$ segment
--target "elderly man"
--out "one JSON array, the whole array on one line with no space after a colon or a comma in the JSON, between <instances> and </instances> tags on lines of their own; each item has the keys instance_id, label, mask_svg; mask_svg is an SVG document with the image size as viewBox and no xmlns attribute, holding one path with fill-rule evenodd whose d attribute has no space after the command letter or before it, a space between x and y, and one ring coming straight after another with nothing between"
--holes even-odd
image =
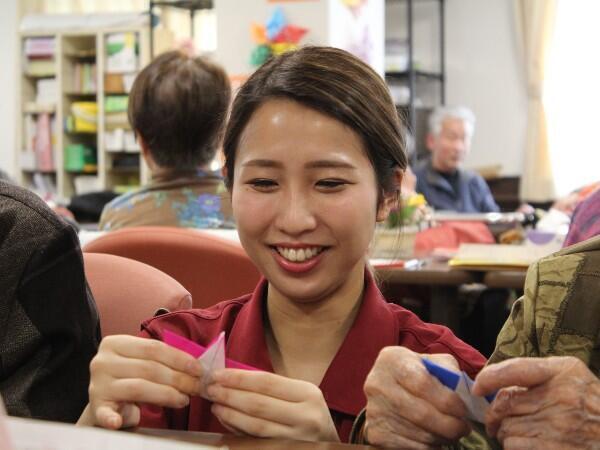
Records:
<instances>
[{"instance_id":1,"label":"elderly man","mask_svg":"<svg viewBox=\"0 0 600 450\"><path fill-rule=\"evenodd\" d=\"M486 416L486 428L489 436L497 438L505 448L551 449L566 448L596 448L600 440L600 304L597 297L600 287L600 235L540 260L529 269L524 296L515 303L510 316L499 335L496 348L486 367L478 376L472 392L481 395L499 391ZM363 424L357 423L356 441L366 438L371 443L385 447L428 448L458 441L469 433L470 427L465 418L464 406L455 393L445 388L425 370L419 355L401 347L388 347L381 352L365 384L365 391L368 401ZM470 449L492 448L484 440L472 434L458 443L459 447ZM456 369L456 362L448 355L438 355L436 362Z\"/></svg>"},{"instance_id":2,"label":"elderly man","mask_svg":"<svg viewBox=\"0 0 600 450\"><path fill-rule=\"evenodd\" d=\"M440 210L448 210L467 213L494 212L500 211L486 183L481 176L471 171L461 168L462 162L470 150L471 140L474 130L475 116L467 107L439 107L434 110L429 119L429 132L426 139L426 144L432 156L416 166L415 173L417 180L416 190L424 195L428 203L434 208Z\"/></svg>"}]
</instances>

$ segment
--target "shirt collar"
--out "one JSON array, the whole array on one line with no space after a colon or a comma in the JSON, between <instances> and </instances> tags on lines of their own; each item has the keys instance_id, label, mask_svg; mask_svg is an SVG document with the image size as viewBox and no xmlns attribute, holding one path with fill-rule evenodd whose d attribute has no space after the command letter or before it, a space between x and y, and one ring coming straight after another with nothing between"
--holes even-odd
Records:
<instances>
[{"instance_id":1,"label":"shirt collar","mask_svg":"<svg viewBox=\"0 0 600 450\"><path fill-rule=\"evenodd\" d=\"M363 391L364 382L380 351L383 347L397 344L399 331L395 317L389 309L370 272L366 270L363 300L355 320L337 353L325 374L320 386L329 408L355 417L366 404L366 398ZM240 312L230 333L227 345L227 353L229 358L260 369L274 372L268 351L264 330L264 295L268 282L263 278L253 293L251 299Z\"/></svg>"}]
</instances>

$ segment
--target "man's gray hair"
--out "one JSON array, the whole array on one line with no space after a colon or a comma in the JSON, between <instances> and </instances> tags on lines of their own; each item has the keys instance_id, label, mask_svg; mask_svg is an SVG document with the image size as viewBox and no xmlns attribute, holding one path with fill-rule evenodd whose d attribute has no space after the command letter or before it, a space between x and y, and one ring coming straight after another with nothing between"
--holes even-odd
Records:
<instances>
[{"instance_id":1,"label":"man's gray hair","mask_svg":"<svg viewBox=\"0 0 600 450\"><path fill-rule=\"evenodd\" d=\"M441 132L443 121L449 118L462 120L465 125L465 129L468 139L472 138L476 121L474 113L468 108L464 106L439 106L434 109L429 117L429 132L436 136Z\"/></svg>"}]
</instances>

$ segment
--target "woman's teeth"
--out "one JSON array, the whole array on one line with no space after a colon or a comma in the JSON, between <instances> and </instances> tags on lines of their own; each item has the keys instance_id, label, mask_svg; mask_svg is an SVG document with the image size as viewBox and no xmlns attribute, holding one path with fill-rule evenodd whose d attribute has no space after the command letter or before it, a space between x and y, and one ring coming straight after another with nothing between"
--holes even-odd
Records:
<instances>
[{"instance_id":1,"label":"woman's teeth","mask_svg":"<svg viewBox=\"0 0 600 450\"><path fill-rule=\"evenodd\" d=\"M303 262L314 257L320 253L324 249L321 247L317 247L296 249L290 248L281 247L277 247L277 252L287 260L293 262Z\"/></svg>"}]
</instances>

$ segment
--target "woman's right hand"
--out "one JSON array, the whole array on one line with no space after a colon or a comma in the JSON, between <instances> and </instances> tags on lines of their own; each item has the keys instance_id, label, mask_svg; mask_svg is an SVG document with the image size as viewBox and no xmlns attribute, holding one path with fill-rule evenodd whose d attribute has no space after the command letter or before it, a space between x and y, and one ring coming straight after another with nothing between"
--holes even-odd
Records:
<instances>
[{"instance_id":1,"label":"woman's right hand","mask_svg":"<svg viewBox=\"0 0 600 450\"><path fill-rule=\"evenodd\" d=\"M117 335L103 338L97 354L90 364L89 402L77 424L99 426L112 429L135 426L139 423L140 417L139 402L163 407L180 408L189 404L189 395L199 395L201 388L202 366L196 359L184 352L169 346L161 341L125 335Z\"/></svg>"}]
</instances>

